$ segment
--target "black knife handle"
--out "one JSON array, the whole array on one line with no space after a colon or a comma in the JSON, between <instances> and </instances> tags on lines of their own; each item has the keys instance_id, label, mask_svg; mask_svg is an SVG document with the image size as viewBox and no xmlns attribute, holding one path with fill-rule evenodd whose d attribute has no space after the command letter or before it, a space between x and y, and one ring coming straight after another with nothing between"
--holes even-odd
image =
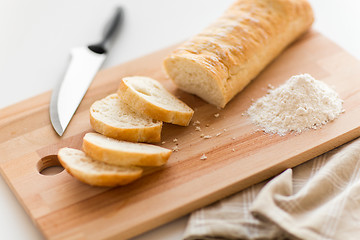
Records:
<instances>
[{"instance_id":1,"label":"black knife handle","mask_svg":"<svg viewBox=\"0 0 360 240\"><path fill-rule=\"evenodd\" d=\"M113 16L109 21L105 28L104 29L103 37L101 41L99 43L90 45L89 44L88 48L93 51L100 54L106 53L108 51L108 47L109 41L117 30L119 26L122 22L123 21L124 11L122 7L117 7Z\"/></svg>"},{"instance_id":2,"label":"black knife handle","mask_svg":"<svg viewBox=\"0 0 360 240\"><path fill-rule=\"evenodd\" d=\"M122 7L117 7L115 13L112 18L109 22L107 26L104 30L104 32L103 39L101 43L106 44L111 37L113 36L121 22L122 22L124 14L124 11Z\"/></svg>"}]
</instances>

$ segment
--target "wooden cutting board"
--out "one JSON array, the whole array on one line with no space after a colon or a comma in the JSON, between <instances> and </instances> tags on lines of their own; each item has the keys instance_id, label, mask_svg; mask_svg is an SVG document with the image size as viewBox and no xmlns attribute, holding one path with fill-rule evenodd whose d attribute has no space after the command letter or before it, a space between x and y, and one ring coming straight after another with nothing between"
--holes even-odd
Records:
<instances>
[{"instance_id":1,"label":"wooden cutting board","mask_svg":"<svg viewBox=\"0 0 360 240\"><path fill-rule=\"evenodd\" d=\"M57 137L50 124L48 111L50 96L49 92L1 110L0 115L0 165L2 174L10 187L34 222L48 239L90 239L111 238L122 239L131 237L153 228L277 174L286 169L297 165L360 136L360 62L320 34L315 32L310 32L293 44L258 76L244 91L239 94L222 110L208 104L196 97L177 90L170 80L166 78L161 65L163 59L174 47L168 48L136 60L100 72L96 77L63 137ZM178 146L179 151L173 153L166 166L148 170L145 176L128 186L113 188L99 188L86 185L71 177L66 171L50 176L40 174L38 170L56 163L56 154L59 148L67 146L81 148L82 136L91 130L88 111L91 104L96 100L116 91L121 77L130 75L145 75L158 79L171 91L195 109L193 120L189 127L183 127L165 124L163 128L162 139L164 147L171 148ZM256 130L247 117L242 115L251 104L252 99L256 99L264 95L268 89L268 83L277 86L284 82L291 76L300 73L309 73L315 77L335 87L343 100L346 112L337 119L318 130L312 130L299 134L289 134L285 136L271 135ZM201 131L195 131L194 121L199 121ZM213 136L209 139L200 138L201 134ZM201 160L202 153L207 155L207 160Z\"/></svg>"}]
</instances>

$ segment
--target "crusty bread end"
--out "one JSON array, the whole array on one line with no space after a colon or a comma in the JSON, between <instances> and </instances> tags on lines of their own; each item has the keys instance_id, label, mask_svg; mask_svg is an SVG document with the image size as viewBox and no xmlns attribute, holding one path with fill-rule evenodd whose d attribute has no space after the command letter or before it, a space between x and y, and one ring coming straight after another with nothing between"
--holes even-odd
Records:
<instances>
[{"instance_id":1,"label":"crusty bread end","mask_svg":"<svg viewBox=\"0 0 360 240\"><path fill-rule=\"evenodd\" d=\"M183 90L196 95L208 102L222 108L238 93L242 90L276 57L292 42L302 34L310 27L314 20L312 8L307 0L236 0L219 19L192 38L184 43L169 55L164 61L164 69L178 87Z\"/></svg>"}]
</instances>

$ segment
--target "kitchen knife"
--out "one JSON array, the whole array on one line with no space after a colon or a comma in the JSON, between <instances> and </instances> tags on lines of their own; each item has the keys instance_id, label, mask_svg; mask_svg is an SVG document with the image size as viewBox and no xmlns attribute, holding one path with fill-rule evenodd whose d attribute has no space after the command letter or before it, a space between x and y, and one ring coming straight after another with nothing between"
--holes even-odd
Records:
<instances>
[{"instance_id":1,"label":"kitchen knife","mask_svg":"<svg viewBox=\"0 0 360 240\"><path fill-rule=\"evenodd\" d=\"M53 128L59 136L62 136L70 121L83 98L94 77L100 68L107 55L110 42L123 19L123 9L119 7L110 21L105 29L102 41L98 43L87 46L77 47L71 50L71 59L64 77L63 79L53 91L50 104L50 117Z\"/></svg>"}]
</instances>

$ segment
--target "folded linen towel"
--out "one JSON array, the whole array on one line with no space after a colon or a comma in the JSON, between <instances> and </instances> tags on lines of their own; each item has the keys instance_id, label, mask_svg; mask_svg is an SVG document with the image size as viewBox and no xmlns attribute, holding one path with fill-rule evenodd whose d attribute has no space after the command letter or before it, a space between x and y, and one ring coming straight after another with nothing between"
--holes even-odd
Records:
<instances>
[{"instance_id":1,"label":"folded linen towel","mask_svg":"<svg viewBox=\"0 0 360 240\"><path fill-rule=\"evenodd\" d=\"M194 212L190 218L184 236L186 240L195 239L309 239L313 240L320 239L360 239L360 138L302 164L292 169L288 169L268 182L266 181L252 186L240 192L218 202Z\"/></svg>"}]
</instances>

